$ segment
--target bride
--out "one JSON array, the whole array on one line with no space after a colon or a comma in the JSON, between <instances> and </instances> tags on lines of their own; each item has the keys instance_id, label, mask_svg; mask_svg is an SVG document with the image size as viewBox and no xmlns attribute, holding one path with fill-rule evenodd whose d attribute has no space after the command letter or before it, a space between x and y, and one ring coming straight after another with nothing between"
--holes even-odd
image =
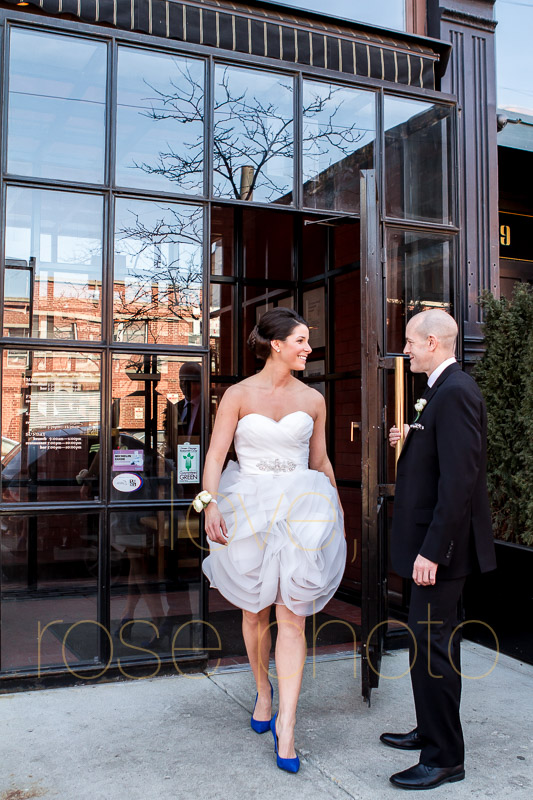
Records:
<instances>
[{"instance_id":1,"label":"bride","mask_svg":"<svg viewBox=\"0 0 533 800\"><path fill-rule=\"evenodd\" d=\"M266 312L248 338L248 345L265 364L260 372L227 389L220 404L203 473L204 498L214 498L205 505L205 526L211 553L203 562L203 569L213 587L243 611L243 637L258 691L250 725L258 734L272 730L278 767L296 773L300 764L293 745L296 711L306 654L305 617L321 610L335 593L344 572L346 553L342 510L325 441L325 403L322 395L290 374L304 369L311 350L307 322L293 310L280 307ZM271 645L270 609L275 604L278 630L275 657L279 694L279 711L271 720L273 691L268 670ZM222 470L232 439L238 459Z\"/></svg>"}]
</instances>

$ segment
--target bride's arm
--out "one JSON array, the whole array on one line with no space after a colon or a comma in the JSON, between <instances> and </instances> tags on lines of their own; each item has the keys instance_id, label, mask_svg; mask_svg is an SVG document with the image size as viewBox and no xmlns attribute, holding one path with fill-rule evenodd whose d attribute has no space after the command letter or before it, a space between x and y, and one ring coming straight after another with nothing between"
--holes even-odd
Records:
<instances>
[{"instance_id":1,"label":"bride's arm","mask_svg":"<svg viewBox=\"0 0 533 800\"><path fill-rule=\"evenodd\" d=\"M333 487L337 488L332 466L327 454L325 429L326 415L326 407L324 398L320 394L317 404L317 414L315 418L314 429L310 441L309 465L310 469L322 472L328 477ZM337 489L337 495L340 508L342 508L339 494Z\"/></svg>"},{"instance_id":2,"label":"bride's arm","mask_svg":"<svg viewBox=\"0 0 533 800\"><path fill-rule=\"evenodd\" d=\"M238 420L241 401L241 391L236 385L227 389L220 403L217 413L208 451L204 462L203 479L203 489L208 491L216 499L221 475L227 453L232 441ZM205 527L208 538L223 544L227 543L227 527L216 503L210 503L205 510Z\"/></svg>"}]
</instances>

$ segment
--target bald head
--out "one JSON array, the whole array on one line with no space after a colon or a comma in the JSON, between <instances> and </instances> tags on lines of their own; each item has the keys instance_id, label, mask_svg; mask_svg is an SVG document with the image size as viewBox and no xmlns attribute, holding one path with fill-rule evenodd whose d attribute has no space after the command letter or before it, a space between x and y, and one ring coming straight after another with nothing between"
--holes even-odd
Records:
<instances>
[{"instance_id":1,"label":"bald head","mask_svg":"<svg viewBox=\"0 0 533 800\"><path fill-rule=\"evenodd\" d=\"M410 357L411 372L424 372L429 375L442 362L455 355L455 348L458 332L458 327L452 316L440 309L432 309L415 314L410 320L406 329L406 345L403 352Z\"/></svg>"},{"instance_id":2,"label":"bald head","mask_svg":"<svg viewBox=\"0 0 533 800\"><path fill-rule=\"evenodd\" d=\"M408 327L417 332L417 334L427 339L431 336L435 337L443 348L448 352L450 356L454 354L456 341L458 333L458 327L456 322L451 315L441 309L430 309L414 315L408 323Z\"/></svg>"}]
</instances>

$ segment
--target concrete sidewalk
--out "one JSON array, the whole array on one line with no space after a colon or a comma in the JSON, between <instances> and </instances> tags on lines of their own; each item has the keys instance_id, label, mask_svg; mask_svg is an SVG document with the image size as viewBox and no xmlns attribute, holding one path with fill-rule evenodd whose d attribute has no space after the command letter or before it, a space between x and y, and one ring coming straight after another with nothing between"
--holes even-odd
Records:
<instances>
[{"instance_id":1,"label":"concrete sidewalk","mask_svg":"<svg viewBox=\"0 0 533 800\"><path fill-rule=\"evenodd\" d=\"M360 698L359 660L355 679L353 658L319 661L306 667L299 711L296 742L303 766L295 777L276 768L271 734L258 736L248 726L254 697L253 678L249 671L220 672L209 676L179 676L21 693L0 696L0 800L29 800L35 798L69 800L263 800L281 797L285 800L371 800L409 796L388 783L389 774L415 764L418 755L386 748L377 740L382 730L409 731L414 722L409 676L381 681L369 709ZM502 655L493 670L485 678L464 681L462 713L467 747L466 780L434 789L432 796L451 798L495 798L504 800L530 800L533 796L533 668ZM496 654L469 642L463 644L463 668L465 675L481 675L492 669ZM385 654L381 672L392 676L402 674L409 664L406 651Z\"/></svg>"}]
</instances>

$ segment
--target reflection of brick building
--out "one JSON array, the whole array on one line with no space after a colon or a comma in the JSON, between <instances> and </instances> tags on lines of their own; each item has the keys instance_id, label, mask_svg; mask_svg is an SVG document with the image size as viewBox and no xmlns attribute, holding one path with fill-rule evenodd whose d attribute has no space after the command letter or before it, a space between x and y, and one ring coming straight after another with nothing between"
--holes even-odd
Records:
<instances>
[{"instance_id":1,"label":"reflection of brick building","mask_svg":"<svg viewBox=\"0 0 533 800\"><path fill-rule=\"evenodd\" d=\"M4 367L2 435L20 441L23 416L27 413L28 433L72 426L100 427L100 356L93 354L14 351L4 353Z\"/></svg>"},{"instance_id":2,"label":"reflection of brick building","mask_svg":"<svg viewBox=\"0 0 533 800\"><path fill-rule=\"evenodd\" d=\"M127 296L131 288L123 282L114 281L114 311L115 321L114 337L116 341L165 344L187 346L201 342L201 291L198 292L197 305L188 305L186 299L174 294L167 289L162 292L159 283L153 283L148 292L144 287L137 287L136 296L132 299Z\"/></svg>"},{"instance_id":3,"label":"reflection of brick building","mask_svg":"<svg viewBox=\"0 0 533 800\"><path fill-rule=\"evenodd\" d=\"M30 333L30 313L32 317L31 336L40 338L87 341L97 341L102 338L101 325L101 281L90 281L85 285L75 284L49 276L44 282L38 272L25 297L6 293L4 312L4 336L27 337ZM197 292L197 305L192 305L185 299L166 290L162 292L160 283L154 283L148 288L136 284L133 298L128 297L132 287L116 280L113 291L115 319L114 337L116 341L125 342L168 344L176 346L198 344L201 339L201 291Z\"/></svg>"},{"instance_id":4,"label":"reflection of brick building","mask_svg":"<svg viewBox=\"0 0 533 800\"><path fill-rule=\"evenodd\" d=\"M144 373L148 368L143 366L143 356L118 356L113 359L112 376L112 388L113 402L120 401L117 407L119 411L118 416L113 422L119 430L140 431L145 430L146 382L141 380L136 381L134 377L135 372ZM183 400L184 395L180 385L179 373L183 362L165 358L157 359L157 372L158 378L148 384L149 395L155 397L157 409L158 430L167 422L166 418L171 412L167 404L173 406Z\"/></svg>"}]
</instances>

